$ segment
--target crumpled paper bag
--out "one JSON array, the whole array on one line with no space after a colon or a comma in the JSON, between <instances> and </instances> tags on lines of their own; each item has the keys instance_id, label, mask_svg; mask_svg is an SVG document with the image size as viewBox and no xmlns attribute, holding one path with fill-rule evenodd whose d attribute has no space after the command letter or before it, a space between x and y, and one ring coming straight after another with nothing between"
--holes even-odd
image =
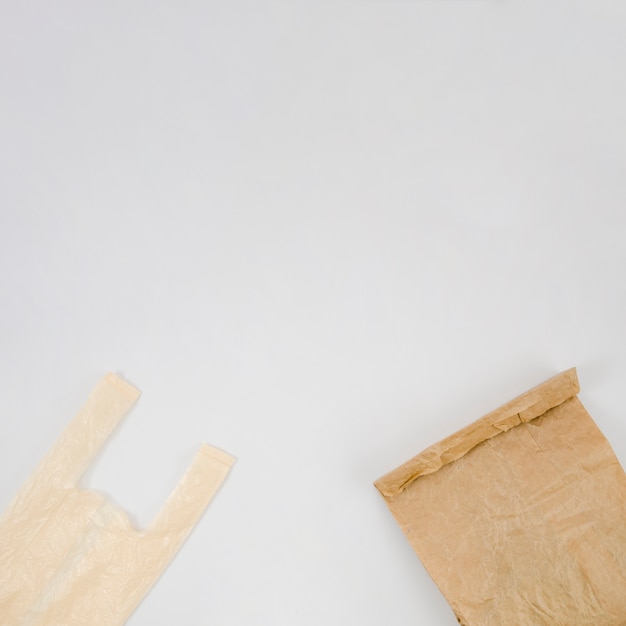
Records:
<instances>
[{"instance_id":1,"label":"crumpled paper bag","mask_svg":"<svg viewBox=\"0 0 626 626\"><path fill-rule=\"evenodd\" d=\"M375 483L412 546L452 608L460 625L472 626L626 626L626 476L608 442L576 396L579 386L575 370L570 368L426 450Z\"/></svg>"},{"instance_id":2,"label":"crumpled paper bag","mask_svg":"<svg viewBox=\"0 0 626 626\"><path fill-rule=\"evenodd\" d=\"M202 446L178 485L150 526L144 530L135 529L124 512L109 502L99 492L78 488L77 483L118 422L136 401L139 391L112 373L99 382L86 403L24 485L0 520L0 626L118 626L123 624L174 556L221 484L234 461L233 457L208 445Z\"/></svg>"}]
</instances>

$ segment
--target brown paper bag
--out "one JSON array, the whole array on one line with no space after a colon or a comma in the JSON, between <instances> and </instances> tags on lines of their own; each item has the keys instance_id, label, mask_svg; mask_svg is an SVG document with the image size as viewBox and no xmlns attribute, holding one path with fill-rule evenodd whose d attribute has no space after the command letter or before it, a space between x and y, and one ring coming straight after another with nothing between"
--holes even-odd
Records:
<instances>
[{"instance_id":1,"label":"brown paper bag","mask_svg":"<svg viewBox=\"0 0 626 626\"><path fill-rule=\"evenodd\" d=\"M451 606L460 624L467 626L626 626L626 476L609 444L578 399L579 387L575 369L567 370L429 448L375 483L414 549Z\"/></svg>"}]
</instances>

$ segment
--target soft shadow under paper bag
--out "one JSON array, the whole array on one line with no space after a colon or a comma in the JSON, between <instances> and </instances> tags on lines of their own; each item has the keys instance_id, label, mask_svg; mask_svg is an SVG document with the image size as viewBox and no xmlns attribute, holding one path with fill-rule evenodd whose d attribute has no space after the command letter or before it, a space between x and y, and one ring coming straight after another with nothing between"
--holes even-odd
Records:
<instances>
[{"instance_id":1,"label":"soft shadow under paper bag","mask_svg":"<svg viewBox=\"0 0 626 626\"><path fill-rule=\"evenodd\" d=\"M422 562L445 596L463 626L626 626L626 476L609 444L578 399L579 386L574 368L558 375L428 449L375 483Z\"/></svg>"}]
</instances>

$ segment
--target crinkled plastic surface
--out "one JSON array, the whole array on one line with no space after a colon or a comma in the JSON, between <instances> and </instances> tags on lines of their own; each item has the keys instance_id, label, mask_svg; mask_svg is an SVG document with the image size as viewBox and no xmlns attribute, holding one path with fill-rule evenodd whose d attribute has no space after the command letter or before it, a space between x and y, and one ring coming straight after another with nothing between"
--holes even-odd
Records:
<instances>
[{"instance_id":1,"label":"crinkled plastic surface","mask_svg":"<svg viewBox=\"0 0 626 626\"><path fill-rule=\"evenodd\" d=\"M460 624L467 626L626 626L626 476L609 444L578 399L579 385L574 368L558 375L433 446L377 481L376 485L418 556L449 602Z\"/></svg>"},{"instance_id":2,"label":"crinkled plastic surface","mask_svg":"<svg viewBox=\"0 0 626 626\"><path fill-rule=\"evenodd\" d=\"M55 445L28 479L0 520L0 625L5 626L113 626L123 624L171 560L196 523L229 471L234 459L226 453L207 445L202 446L178 485L150 526L142 532L133 528L126 514L97 492L78 488L78 481L118 422L138 398L139 391L112 373L99 382L85 405L70 423Z\"/></svg>"}]
</instances>

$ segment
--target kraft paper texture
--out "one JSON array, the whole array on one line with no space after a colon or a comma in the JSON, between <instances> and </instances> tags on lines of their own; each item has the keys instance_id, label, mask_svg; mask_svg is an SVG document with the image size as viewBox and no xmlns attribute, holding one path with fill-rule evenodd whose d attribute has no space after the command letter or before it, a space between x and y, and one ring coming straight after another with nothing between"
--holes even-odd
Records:
<instances>
[{"instance_id":1,"label":"kraft paper texture","mask_svg":"<svg viewBox=\"0 0 626 626\"><path fill-rule=\"evenodd\" d=\"M626 476L608 442L576 396L579 387L575 369L565 371L422 452L375 483L412 546L452 608L460 625L472 626L626 626Z\"/></svg>"},{"instance_id":2,"label":"kraft paper texture","mask_svg":"<svg viewBox=\"0 0 626 626\"><path fill-rule=\"evenodd\" d=\"M224 452L206 445L202 446L183 477L149 528L141 531L133 528L126 514L111 503L100 493L79 488L77 483L118 422L138 398L139 391L112 373L99 382L85 405L70 423L55 445L29 478L0 520L0 626L117 626L123 624L174 556L226 476L234 460Z\"/></svg>"}]
</instances>

